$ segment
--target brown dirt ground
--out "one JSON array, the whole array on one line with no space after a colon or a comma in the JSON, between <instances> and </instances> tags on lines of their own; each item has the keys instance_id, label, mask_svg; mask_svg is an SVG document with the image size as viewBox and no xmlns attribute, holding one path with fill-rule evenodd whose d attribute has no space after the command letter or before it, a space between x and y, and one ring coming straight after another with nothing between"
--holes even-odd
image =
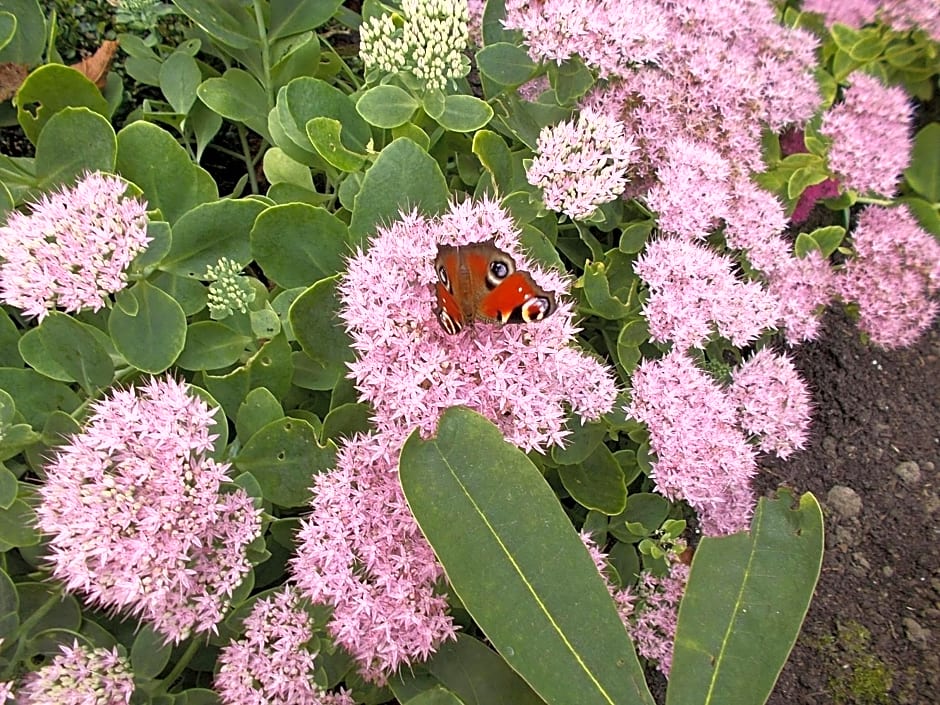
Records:
<instances>
[{"instance_id":1,"label":"brown dirt ground","mask_svg":"<svg viewBox=\"0 0 940 705\"><path fill-rule=\"evenodd\" d=\"M822 338L794 350L795 363L812 388L816 407L809 446L785 462L764 460L757 491L769 494L781 484L816 495L825 510L826 548L820 580L802 632L770 700L771 705L896 703L900 705L940 703L940 561L936 547L938 538L940 437L940 321L912 347L889 352L864 344L853 324L841 313L828 313ZM847 490L832 488L839 485L853 489L860 503Z\"/></svg>"}]
</instances>

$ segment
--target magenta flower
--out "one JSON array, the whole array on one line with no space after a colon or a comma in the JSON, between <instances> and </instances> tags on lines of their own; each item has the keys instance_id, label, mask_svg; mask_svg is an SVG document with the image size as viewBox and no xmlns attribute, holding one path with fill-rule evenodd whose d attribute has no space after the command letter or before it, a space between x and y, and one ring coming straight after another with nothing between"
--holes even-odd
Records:
<instances>
[{"instance_id":1,"label":"magenta flower","mask_svg":"<svg viewBox=\"0 0 940 705\"><path fill-rule=\"evenodd\" d=\"M567 433L564 427L568 409L585 419L595 419L612 408L617 390L610 370L570 344L575 334L572 303L560 298L556 311L543 320L522 325L478 324L454 336L443 332L434 314L435 302L431 284L437 280L433 265L439 243L456 245L495 239L495 245L511 255L520 269L529 271L537 284L557 297L567 289L566 280L527 261L518 250L519 231L508 214L495 202L485 199L453 205L442 217L431 219L412 212L379 231L366 252L359 252L349 261L347 273L340 285L341 311L359 358L349 366L361 399L374 405L377 430L401 441L417 427L425 437L433 434L444 409L464 404L493 420L509 442L525 450L541 450L564 441ZM376 301L383 302L382 316L375 313Z\"/></svg>"},{"instance_id":2,"label":"magenta flower","mask_svg":"<svg viewBox=\"0 0 940 705\"><path fill-rule=\"evenodd\" d=\"M260 515L243 489L221 493L221 483L229 481L228 466L208 457L216 436L209 433L215 411L198 397L190 394L184 382L152 379L141 387L113 391L108 397L93 404L85 428L60 447L45 469L47 479L39 491L41 502L37 509L40 528L49 535L53 576L64 581L67 590L84 592L90 602L106 608L122 609L148 622L170 642L180 642L194 632L213 631L226 610L230 596L250 569L245 548L260 535Z\"/></svg>"},{"instance_id":3,"label":"magenta flower","mask_svg":"<svg viewBox=\"0 0 940 705\"><path fill-rule=\"evenodd\" d=\"M878 19L899 30L922 28L936 41L940 41L940 17L935 0L804 0L802 6L803 12L815 12L824 15L826 24L830 26L835 23L845 24L851 27L859 28Z\"/></svg>"},{"instance_id":4,"label":"magenta flower","mask_svg":"<svg viewBox=\"0 0 940 705\"><path fill-rule=\"evenodd\" d=\"M147 235L146 204L138 199L123 197L128 185L119 178L95 172L86 175L73 186L41 197L33 206L29 215L14 210L0 229L0 301L22 310L25 315L43 319L51 309L58 307L71 313L87 308L97 311L105 305L108 296L125 288L127 283L125 272L133 259L152 240Z\"/></svg>"},{"instance_id":5,"label":"magenta flower","mask_svg":"<svg viewBox=\"0 0 940 705\"><path fill-rule=\"evenodd\" d=\"M758 449L767 452L772 452L785 459L793 452L805 446L811 419L811 394L787 355L776 355L767 348L762 348L732 372L732 383L728 392L732 401L737 407L740 426L758 438Z\"/></svg>"},{"instance_id":6,"label":"magenta flower","mask_svg":"<svg viewBox=\"0 0 940 705\"><path fill-rule=\"evenodd\" d=\"M757 339L763 330L775 327L779 305L777 300L763 289L759 283L739 281L732 271L734 264L730 258L720 255L704 245L672 237L653 240L634 264L635 271L649 286L650 294L642 312L648 323L652 339L658 342L673 341L675 349L704 348L715 331L740 348Z\"/></svg>"},{"instance_id":7,"label":"magenta flower","mask_svg":"<svg viewBox=\"0 0 940 705\"><path fill-rule=\"evenodd\" d=\"M910 123L913 109L907 94L900 87L885 87L877 78L857 72L851 75L852 85L844 91L843 102L834 105L823 117L819 132L831 140L828 158L829 167L844 187L862 193L874 193L889 196L895 194L901 173L909 164L912 150Z\"/></svg>"},{"instance_id":8,"label":"magenta flower","mask_svg":"<svg viewBox=\"0 0 940 705\"><path fill-rule=\"evenodd\" d=\"M11 681L0 682L0 703L5 703L9 700L13 700L15 696L14 691L14 683Z\"/></svg>"},{"instance_id":9,"label":"magenta flower","mask_svg":"<svg viewBox=\"0 0 940 705\"><path fill-rule=\"evenodd\" d=\"M447 611L447 601L441 590L443 572L408 508L398 480L397 461L400 445L390 446L379 436L361 435L349 440L340 448L336 470L315 476L310 515L304 520L298 536L299 549L290 563L299 592L314 603L330 605L333 609L327 628L334 641L352 654L364 679L382 684L397 668L427 659L443 641L455 637L455 627Z\"/></svg>"},{"instance_id":10,"label":"magenta flower","mask_svg":"<svg viewBox=\"0 0 940 705\"><path fill-rule=\"evenodd\" d=\"M60 646L61 653L56 655L51 663L27 675L17 691L16 702L20 705L128 705L135 690L133 674L128 660L115 649L81 647L76 639L71 647L64 645Z\"/></svg>"},{"instance_id":11,"label":"magenta flower","mask_svg":"<svg viewBox=\"0 0 940 705\"><path fill-rule=\"evenodd\" d=\"M564 213L574 220L584 219L592 215L598 206L613 200L623 193L627 178L626 174L634 147L633 140L625 134L622 123L586 108L575 120L562 122L542 129L539 136L537 155L525 172L529 183L541 189L544 202L551 210Z\"/></svg>"},{"instance_id":12,"label":"magenta flower","mask_svg":"<svg viewBox=\"0 0 940 705\"><path fill-rule=\"evenodd\" d=\"M859 311L858 327L870 336L874 343L884 348L902 347L913 343L930 325L939 308L935 298L940 288L940 243L920 227L909 211L903 206L891 209L879 206L870 206L861 212L852 239L856 255L847 262L837 279L839 294L844 301L857 303Z\"/></svg>"},{"instance_id":13,"label":"magenta flower","mask_svg":"<svg viewBox=\"0 0 940 705\"><path fill-rule=\"evenodd\" d=\"M756 471L755 451L738 427L737 408L727 394L684 353L674 350L661 359L642 361L632 377L632 401L625 411L647 425L650 436L650 447L656 455L651 476L658 491L671 500L684 500L698 513L702 532L707 535L721 535L746 530L756 501L749 481Z\"/></svg>"},{"instance_id":14,"label":"magenta flower","mask_svg":"<svg viewBox=\"0 0 940 705\"><path fill-rule=\"evenodd\" d=\"M244 636L223 648L219 656L220 667L214 679L214 685L224 705L354 705L354 701L348 692L326 693L314 683L316 642L310 643L314 636L308 615L294 590L289 587L256 602L244 623Z\"/></svg>"}]
</instances>

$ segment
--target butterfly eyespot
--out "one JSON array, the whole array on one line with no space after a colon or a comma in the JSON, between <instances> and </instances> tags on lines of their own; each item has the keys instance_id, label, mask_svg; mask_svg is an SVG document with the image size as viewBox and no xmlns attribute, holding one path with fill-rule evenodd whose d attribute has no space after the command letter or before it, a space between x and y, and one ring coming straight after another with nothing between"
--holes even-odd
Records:
<instances>
[{"instance_id":1,"label":"butterfly eyespot","mask_svg":"<svg viewBox=\"0 0 940 705\"><path fill-rule=\"evenodd\" d=\"M510 275L515 271L515 265L510 257L500 252L490 261L487 272L486 279L486 284L489 289L494 289Z\"/></svg>"},{"instance_id":2,"label":"butterfly eyespot","mask_svg":"<svg viewBox=\"0 0 940 705\"><path fill-rule=\"evenodd\" d=\"M449 291L451 291L451 287L448 275L447 274L446 267L442 266L437 268L437 273L438 279L443 286Z\"/></svg>"},{"instance_id":3,"label":"butterfly eyespot","mask_svg":"<svg viewBox=\"0 0 940 705\"><path fill-rule=\"evenodd\" d=\"M529 322L542 320L546 316L552 311L552 304L549 298L541 296L536 296L527 300L522 307L522 317L524 321Z\"/></svg>"}]
</instances>

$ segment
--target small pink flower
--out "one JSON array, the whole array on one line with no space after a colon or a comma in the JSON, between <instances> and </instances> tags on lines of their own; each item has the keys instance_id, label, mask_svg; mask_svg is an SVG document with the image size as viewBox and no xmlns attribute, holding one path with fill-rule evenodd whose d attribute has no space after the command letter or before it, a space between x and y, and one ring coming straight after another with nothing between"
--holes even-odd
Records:
<instances>
[{"instance_id":1,"label":"small pink flower","mask_svg":"<svg viewBox=\"0 0 940 705\"><path fill-rule=\"evenodd\" d=\"M367 250L352 257L339 288L344 319L359 359L349 365L361 400L373 404L378 430L402 441L417 427L425 437L433 434L444 409L464 404L493 420L509 442L525 450L540 450L563 442L568 432L564 427L568 410L586 419L595 419L611 409L617 392L611 370L571 345L575 333L573 304L561 297L555 312L541 321L519 325L479 324L456 335L445 334L434 315L434 263L438 243L461 245L495 238L496 246L513 256L518 269L529 271L537 284L558 297L567 290L568 281L525 260L518 248L520 233L509 215L495 202L485 199L453 205L442 217L431 219L412 212L379 231ZM376 312L376 302L382 302L382 312Z\"/></svg>"},{"instance_id":2,"label":"small pink flower","mask_svg":"<svg viewBox=\"0 0 940 705\"><path fill-rule=\"evenodd\" d=\"M732 382L729 392L732 402L737 406L740 426L758 438L758 446L762 451L773 452L785 459L794 451L804 447L806 443L811 416L811 398L805 383L800 377L789 357L775 355L767 348L762 348L732 372Z\"/></svg>"},{"instance_id":3,"label":"small pink flower","mask_svg":"<svg viewBox=\"0 0 940 705\"><path fill-rule=\"evenodd\" d=\"M14 210L0 229L0 300L42 320L50 310L58 307L72 313L88 308L97 311L105 305L108 295L124 289L127 283L125 272L131 262L148 244L146 204L138 199L123 197L128 186L120 178L96 173L86 175L73 186L43 196L34 204L29 215Z\"/></svg>"},{"instance_id":4,"label":"small pink flower","mask_svg":"<svg viewBox=\"0 0 940 705\"><path fill-rule=\"evenodd\" d=\"M650 447L656 455L651 476L658 491L671 500L685 500L698 513L704 535L723 535L747 529L755 501L750 481L756 471L755 451L738 427L738 414L735 405L725 392L684 353L674 350L659 360L643 360L632 377L632 401L626 410L628 414L647 425L650 435Z\"/></svg>"},{"instance_id":5,"label":"small pink flower","mask_svg":"<svg viewBox=\"0 0 940 705\"><path fill-rule=\"evenodd\" d=\"M884 348L902 347L913 343L930 325L938 310L936 296L940 288L940 243L920 227L906 207L889 208L870 206L861 212L852 239L856 255L847 262L837 279L839 294L844 301L857 303L859 310L859 327L878 345Z\"/></svg>"},{"instance_id":6,"label":"small pink flower","mask_svg":"<svg viewBox=\"0 0 940 705\"><path fill-rule=\"evenodd\" d=\"M221 494L221 483L229 481L228 467L207 456L216 437L210 433L214 411L182 383L169 378L153 379L140 387L113 391L110 396L93 404L85 428L60 447L45 469L47 479L39 491L41 502L37 509L40 528L49 535L53 576L65 582L66 590L84 592L90 602L105 608L123 609L148 622L170 642L180 642L194 632L213 631L225 613L229 598L250 569L245 549L260 533L260 514L242 488Z\"/></svg>"},{"instance_id":7,"label":"small pink flower","mask_svg":"<svg viewBox=\"0 0 940 705\"><path fill-rule=\"evenodd\" d=\"M623 193L627 178L626 174L634 147L633 140L625 134L622 123L586 108L575 120L562 122L542 129L539 136L537 155L525 173L530 184L542 189L544 203L552 210L564 213L574 220L584 219L592 215L599 205L612 201Z\"/></svg>"},{"instance_id":8,"label":"small pink flower","mask_svg":"<svg viewBox=\"0 0 940 705\"><path fill-rule=\"evenodd\" d=\"M356 436L341 447L335 470L315 476L310 513L297 536L299 548L290 565L299 592L314 603L333 607L327 628L335 642L345 648L357 662L360 674L369 681L384 683L398 668L427 659L443 641L455 637L455 626L447 611L447 600L440 590L443 571L410 512L398 481L397 457L401 446L388 446L380 436Z\"/></svg>"},{"instance_id":9,"label":"small pink flower","mask_svg":"<svg viewBox=\"0 0 940 705\"><path fill-rule=\"evenodd\" d=\"M324 692L314 681L316 644L310 644L314 637L309 617L294 590L288 587L271 596L257 601L245 621L243 637L223 648L219 656L220 667L213 683L224 705L254 705L261 703L268 705L354 705L354 699L345 691L332 694Z\"/></svg>"},{"instance_id":10,"label":"small pink flower","mask_svg":"<svg viewBox=\"0 0 940 705\"><path fill-rule=\"evenodd\" d=\"M832 141L828 157L830 169L845 187L861 193L874 193L891 196L895 193L902 172L910 162L912 143L910 132L913 107L906 93L900 87L886 87L876 78L857 72L851 75L852 85L845 90L842 102L835 105L823 116L820 132Z\"/></svg>"},{"instance_id":11,"label":"small pink flower","mask_svg":"<svg viewBox=\"0 0 940 705\"><path fill-rule=\"evenodd\" d=\"M71 647L64 645L60 646L61 653L55 656L51 663L25 677L22 686L18 688L16 702L20 705L125 705L129 703L134 692L134 678L128 660L115 649L110 650L102 648L93 649L79 644L76 639Z\"/></svg>"}]
</instances>

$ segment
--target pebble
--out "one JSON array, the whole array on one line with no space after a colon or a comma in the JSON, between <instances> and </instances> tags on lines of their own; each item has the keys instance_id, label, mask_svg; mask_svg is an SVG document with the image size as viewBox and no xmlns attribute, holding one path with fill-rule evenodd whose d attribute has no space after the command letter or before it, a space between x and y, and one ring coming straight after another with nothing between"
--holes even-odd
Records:
<instances>
[{"instance_id":1,"label":"pebble","mask_svg":"<svg viewBox=\"0 0 940 705\"><path fill-rule=\"evenodd\" d=\"M930 632L922 627L917 621L910 617L906 617L902 621L907 639L917 647L922 649L927 646L927 642Z\"/></svg>"},{"instance_id":2,"label":"pebble","mask_svg":"<svg viewBox=\"0 0 940 705\"><path fill-rule=\"evenodd\" d=\"M894 472L902 481L906 485L910 486L918 484L921 480L921 471L919 465L914 461L905 461L900 463L894 468Z\"/></svg>"},{"instance_id":3,"label":"pebble","mask_svg":"<svg viewBox=\"0 0 940 705\"><path fill-rule=\"evenodd\" d=\"M827 492L827 503L832 511L844 518L855 518L861 513L862 505L861 497L852 488L842 485L835 485Z\"/></svg>"}]
</instances>

